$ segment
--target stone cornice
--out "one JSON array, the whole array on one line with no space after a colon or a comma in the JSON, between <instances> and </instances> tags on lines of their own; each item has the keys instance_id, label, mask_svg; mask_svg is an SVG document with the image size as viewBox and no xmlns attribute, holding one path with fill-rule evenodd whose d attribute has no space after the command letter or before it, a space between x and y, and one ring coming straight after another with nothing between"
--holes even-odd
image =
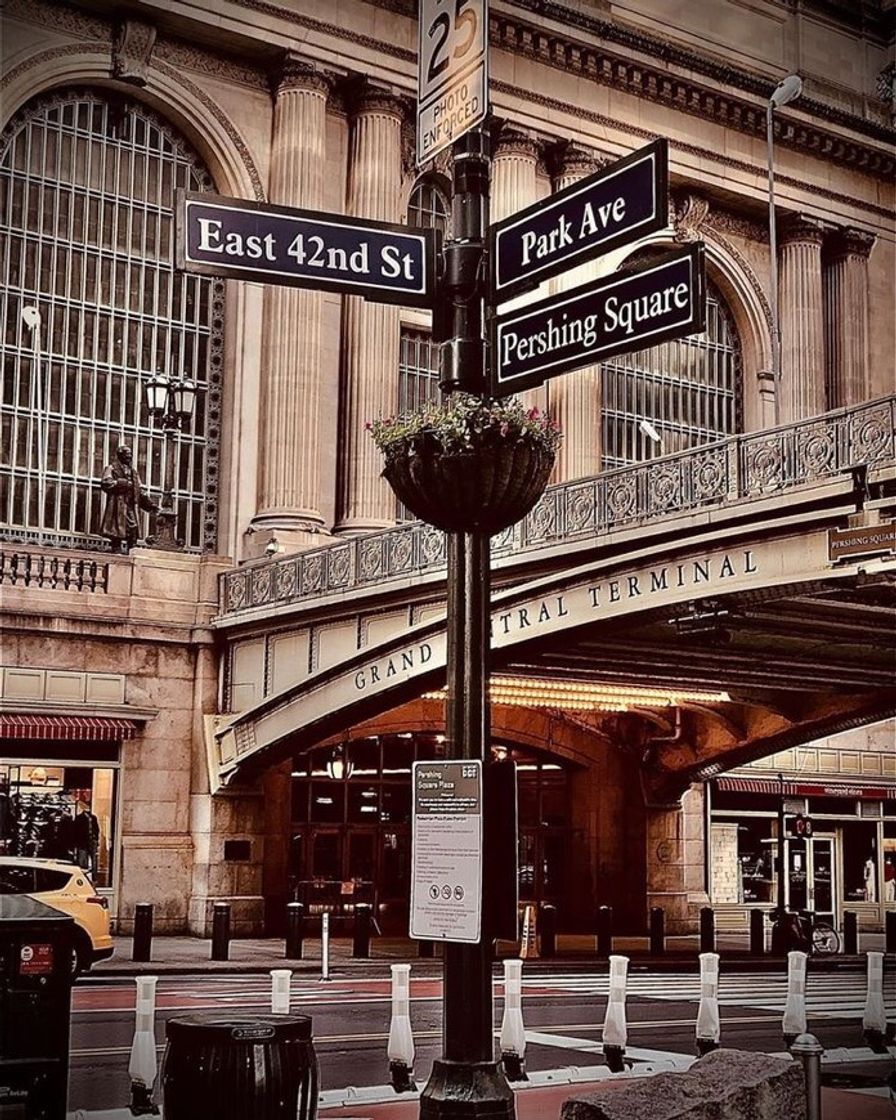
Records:
<instances>
[{"instance_id":1,"label":"stone cornice","mask_svg":"<svg viewBox=\"0 0 896 1120\"><path fill-rule=\"evenodd\" d=\"M570 10L548 0L539 1L540 14L562 20L602 38L605 42L627 49L616 52L601 45L585 45L559 33L546 31L511 17L491 15L490 38L492 44L519 55L526 55L543 64L681 111L747 134L764 137L766 128L765 105L670 72L670 62L720 84L767 100L774 87L774 83L644 35ZM896 166L892 153L841 136L807 122L793 120L777 114L774 122L776 143L849 165L880 178L892 179ZM800 113L813 116L893 146L895 130L857 117L808 98L800 98ZM656 66L631 58L630 49L656 58Z\"/></svg>"},{"instance_id":2,"label":"stone cornice","mask_svg":"<svg viewBox=\"0 0 896 1120\"><path fill-rule=\"evenodd\" d=\"M773 88L774 81L632 28L572 9L557 0L504 0L503 8L517 7L527 15L493 14L490 21L491 45L598 82L757 137L765 135L765 103ZM775 120L777 143L889 181L896 171L896 162L891 152L827 130L813 123L778 115ZM232 0L233 5L406 62L411 70L416 66L416 52L313 18L267 0ZM109 38L111 24L72 8L42 0L5 0L4 18L20 18L89 38ZM187 64L228 79L259 84L260 70L160 36L155 53L176 65ZM892 148L896 135L895 129L805 96L799 100L800 116L810 116ZM405 0L378 0L379 6L411 19L414 11ZM562 23L570 32L548 31L530 21L536 16ZM710 80L702 85L685 76L669 73L670 64ZM508 86L515 98L538 103L539 94ZM712 83L761 99L760 103L712 88ZM601 40L600 44L582 44L581 33ZM633 51L648 61L634 61ZM502 85L492 81L493 91Z\"/></svg>"},{"instance_id":3,"label":"stone cornice","mask_svg":"<svg viewBox=\"0 0 896 1120\"><path fill-rule=\"evenodd\" d=\"M728 63L723 63L710 56L643 31L573 9L558 0L504 0L505 6L518 8L544 19L551 19L567 27L584 31L624 50L619 60L631 63L631 51L657 60L665 71L670 63L709 78L715 82L768 100L777 82ZM866 120L839 108L802 96L799 105L805 112L882 141L893 143L894 131L881 123ZM555 56L571 43L560 41L556 32L546 32L536 27L527 27L539 54ZM513 25L514 17L492 13L490 34L493 41L507 36L501 25Z\"/></svg>"},{"instance_id":4,"label":"stone cornice","mask_svg":"<svg viewBox=\"0 0 896 1120\"><path fill-rule=\"evenodd\" d=\"M645 127L603 114L577 103L573 104L541 93L527 92L525 98L527 103L551 112L563 114L606 129L616 130L640 145L658 138L658 133ZM677 150L743 173L751 177L764 172L764 165L710 151L698 145L676 140L671 146L673 152ZM812 184L810 189L812 194L844 206L856 206L856 197ZM520 94L516 86L493 79L490 84L493 91L519 102ZM892 207L861 202L861 209L889 221L892 217ZM778 173L775 182L804 190L808 187L805 180Z\"/></svg>"}]
</instances>

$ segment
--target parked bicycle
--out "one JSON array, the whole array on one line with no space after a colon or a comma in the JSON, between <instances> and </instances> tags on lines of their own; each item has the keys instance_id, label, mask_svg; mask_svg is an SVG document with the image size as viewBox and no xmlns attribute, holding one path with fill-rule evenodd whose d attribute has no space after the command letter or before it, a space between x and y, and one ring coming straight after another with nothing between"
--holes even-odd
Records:
<instances>
[{"instance_id":1,"label":"parked bicycle","mask_svg":"<svg viewBox=\"0 0 896 1120\"><path fill-rule=\"evenodd\" d=\"M817 919L813 911L804 911L795 912L789 911L779 920L778 911L772 911L770 916L773 924L772 939L773 951L799 950L810 954L821 955L829 955L839 953L841 948L841 939L837 930L828 922L822 919Z\"/></svg>"}]
</instances>

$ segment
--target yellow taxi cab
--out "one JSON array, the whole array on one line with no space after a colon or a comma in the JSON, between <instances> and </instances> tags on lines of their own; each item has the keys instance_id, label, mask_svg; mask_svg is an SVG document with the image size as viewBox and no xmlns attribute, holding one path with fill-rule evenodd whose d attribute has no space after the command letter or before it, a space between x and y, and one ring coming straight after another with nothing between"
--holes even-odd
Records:
<instances>
[{"instance_id":1,"label":"yellow taxi cab","mask_svg":"<svg viewBox=\"0 0 896 1120\"><path fill-rule=\"evenodd\" d=\"M75 923L72 971L75 976L88 969L97 961L110 957L114 950L107 900L98 895L88 875L78 864L67 861L0 855L0 895L26 894L71 916Z\"/></svg>"}]
</instances>

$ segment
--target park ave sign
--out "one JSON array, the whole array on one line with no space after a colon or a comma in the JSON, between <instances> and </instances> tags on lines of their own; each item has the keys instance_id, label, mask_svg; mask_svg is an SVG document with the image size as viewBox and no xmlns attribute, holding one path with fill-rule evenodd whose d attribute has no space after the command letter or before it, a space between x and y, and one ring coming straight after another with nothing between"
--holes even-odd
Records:
<instances>
[{"instance_id":1,"label":"park ave sign","mask_svg":"<svg viewBox=\"0 0 896 1120\"><path fill-rule=\"evenodd\" d=\"M668 141L661 139L490 227L490 258L492 265L492 290L497 303L585 261L662 228L667 224Z\"/></svg>"}]
</instances>

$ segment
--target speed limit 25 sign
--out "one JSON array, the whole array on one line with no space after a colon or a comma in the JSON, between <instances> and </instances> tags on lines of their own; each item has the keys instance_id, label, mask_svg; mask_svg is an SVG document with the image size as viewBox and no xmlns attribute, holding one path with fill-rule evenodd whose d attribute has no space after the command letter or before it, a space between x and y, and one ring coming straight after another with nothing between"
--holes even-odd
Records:
<instances>
[{"instance_id":1,"label":"speed limit 25 sign","mask_svg":"<svg viewBox=\"0 0 896 1120\"><path fill-rule=\"evenodd\" d=\"M423 164L485 118L488 107L487 54L488 18L487 0L420 0L419 26L417 136L417 163Z\"/></svg>"}]
</instances>

